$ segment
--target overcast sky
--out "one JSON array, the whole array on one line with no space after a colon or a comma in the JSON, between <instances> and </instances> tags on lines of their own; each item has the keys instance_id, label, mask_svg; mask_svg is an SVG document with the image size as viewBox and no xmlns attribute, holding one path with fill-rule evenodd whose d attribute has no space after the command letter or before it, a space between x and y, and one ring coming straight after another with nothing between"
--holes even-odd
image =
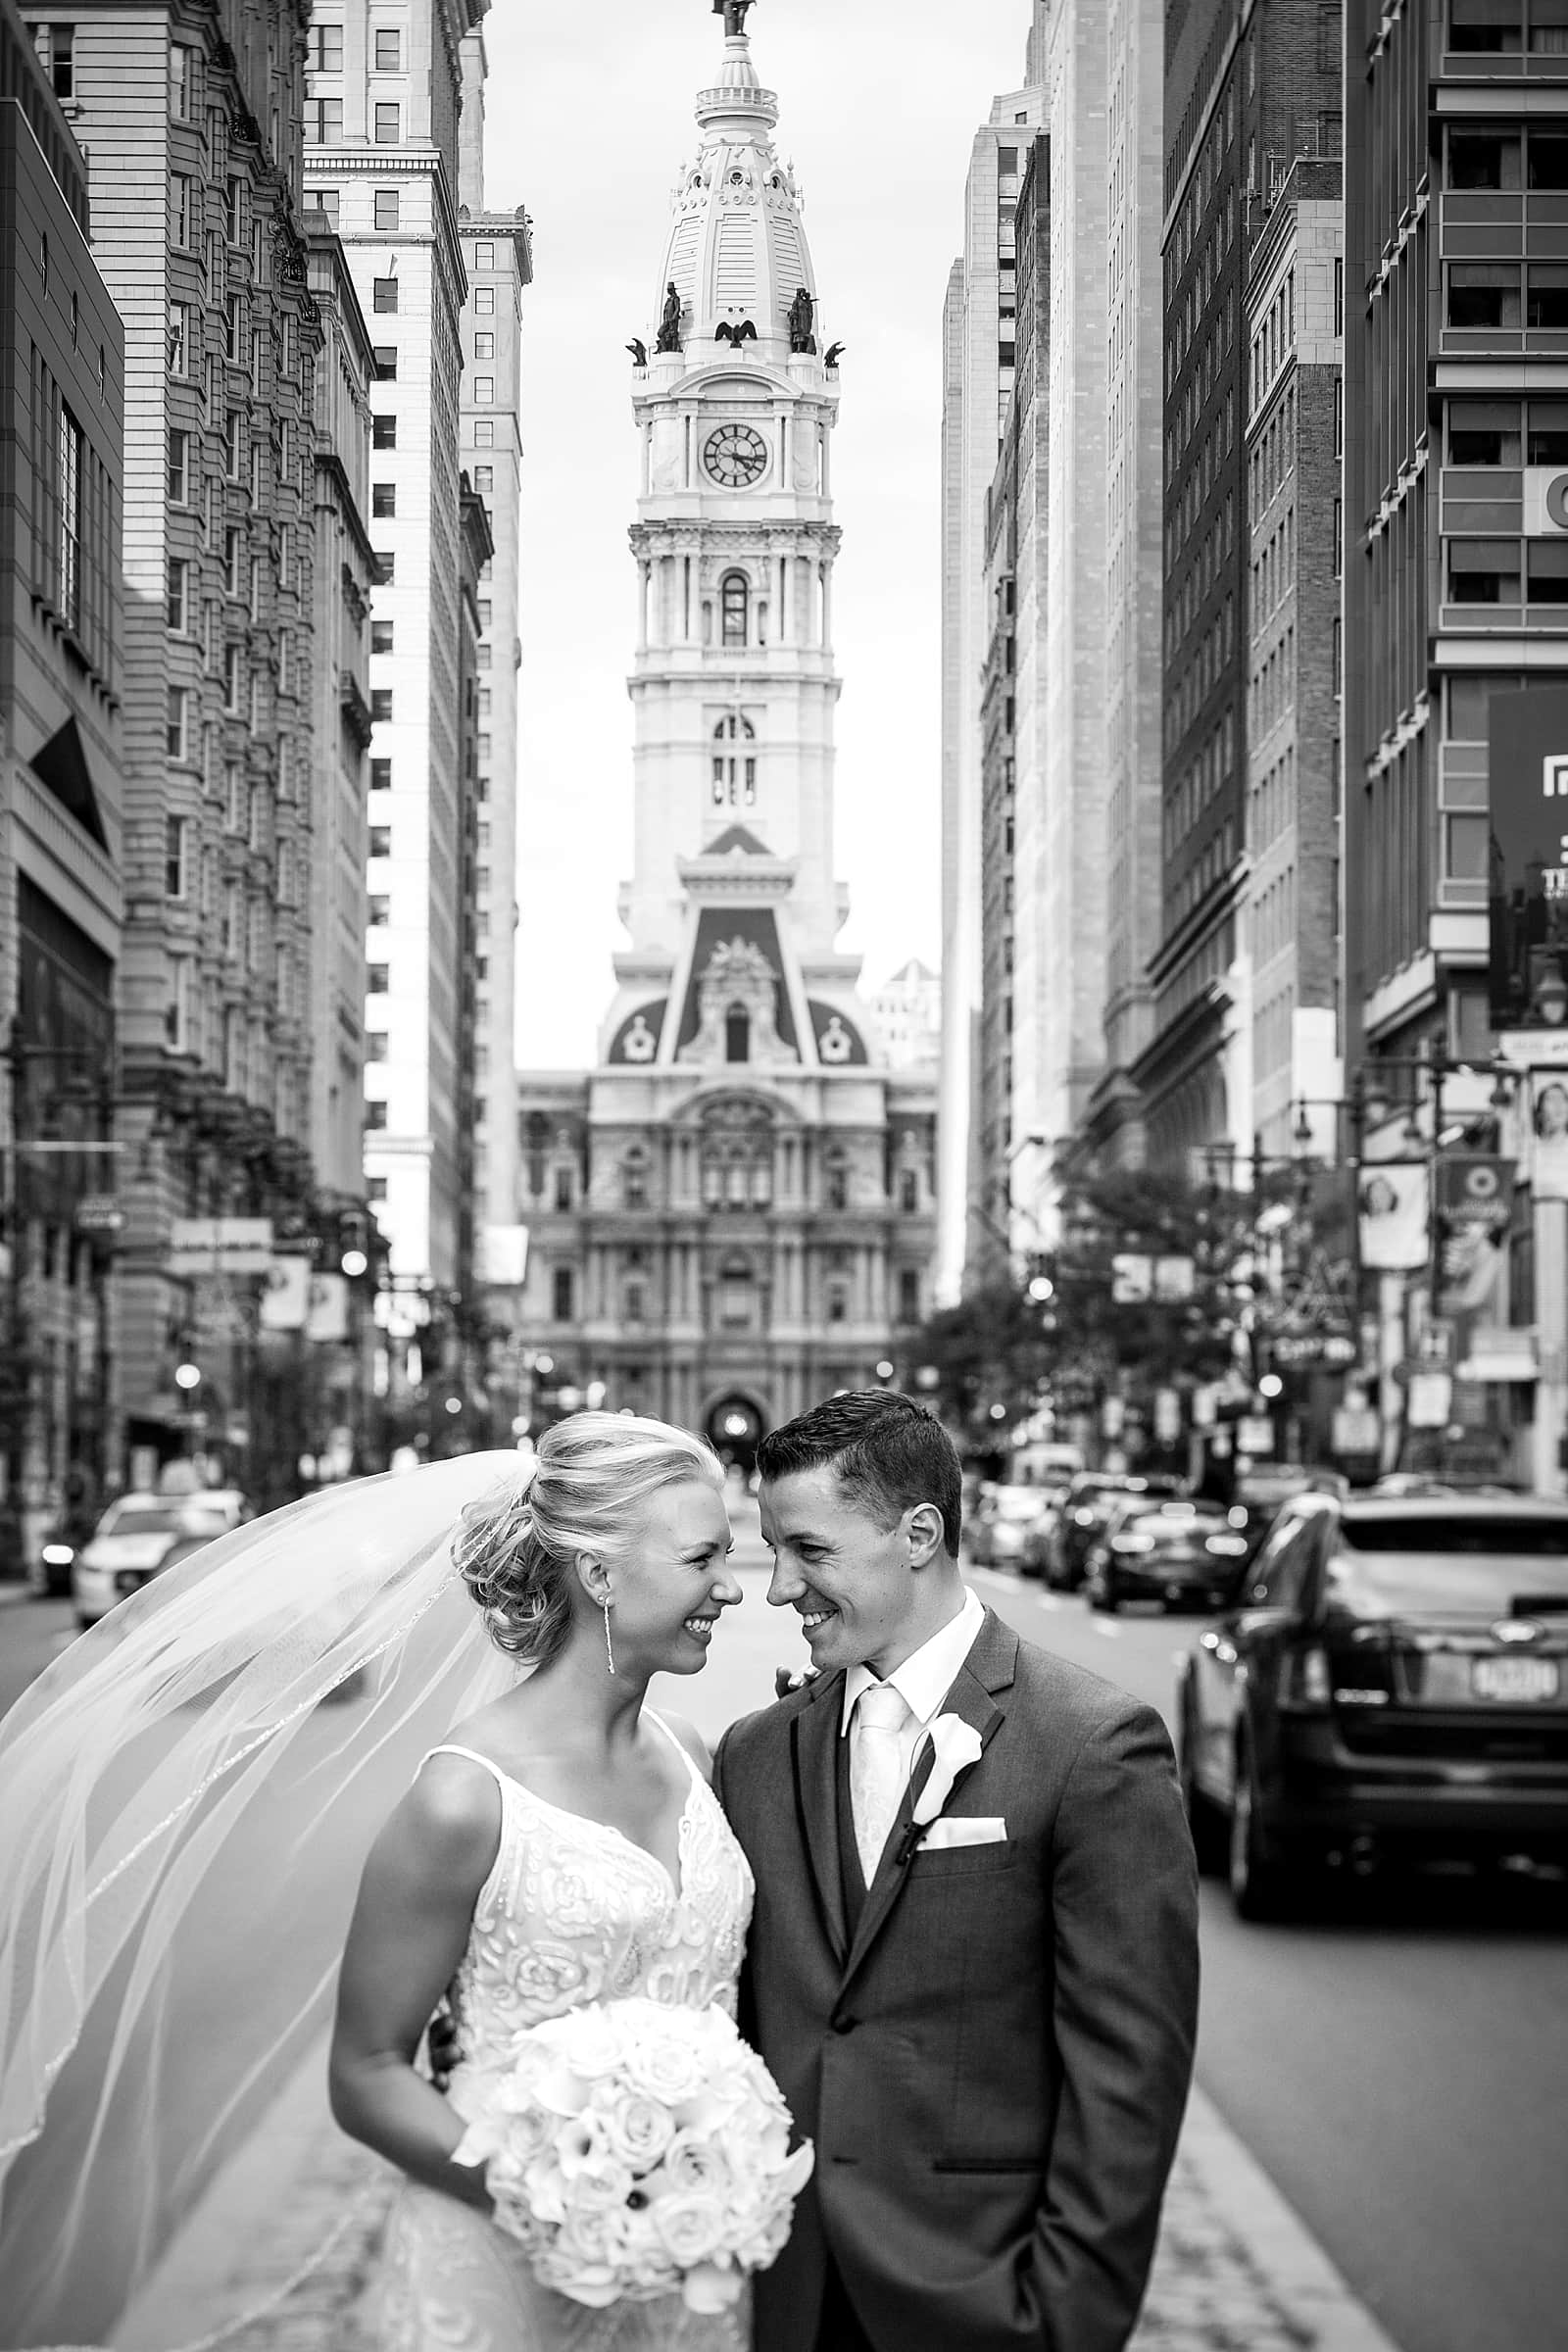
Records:
<instances>
[{"instance_id":1,"label":"overcast sky","mask_svg":"<svg viewBox=\"0 0 1568 2352\"><path fill-rule=\"evenodd\" d=\"M487 20L487 204L530 211L536 278L524 299L518 1064L527 1067L587 1063L612 985L610 957L626 942L613 906L631 859L630 708L624 688L633 651L634 570L625 540L638 487L626 340L651 336L672 182L698 141L692 102L721 58L722 24L703 0L497 0ZM839 944L865 956L864 984L875 987L911 955L939 961L939 442L942 307L949 269L960 246L962 190L972 137L996 94L1021 80L1030 0L759 0L748 23L760 77L781 95L778 147L799 171L819 295L818 337L846 341L834 463L835 508L845 538L835 576L835 646L844 691L837 714L838 870L851 889L852 914Z\"/></svg>"}]
</instances>

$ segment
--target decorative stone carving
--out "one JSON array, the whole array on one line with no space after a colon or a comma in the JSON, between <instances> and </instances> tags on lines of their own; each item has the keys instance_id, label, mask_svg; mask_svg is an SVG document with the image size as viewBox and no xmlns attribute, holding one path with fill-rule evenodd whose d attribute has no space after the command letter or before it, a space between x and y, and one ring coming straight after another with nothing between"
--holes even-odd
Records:
<instances>
[{"instance_id":1,"label":"decorative stone carving","mask_svg":"<svg viewBox=\"0 0 1568 2352\"><path fill-rule=\"evenodd\" d=\"M733 1015L745 1020L746 1063L760 1068L798 1065L800 1054L778 1036L776 1020L777 976L760 950L739 936L714 950L699 983L699 1031L679 1052L676 1058L683 1064L717 1068L729 1062L729 1024Z\"/></svg>"}]
</instances>

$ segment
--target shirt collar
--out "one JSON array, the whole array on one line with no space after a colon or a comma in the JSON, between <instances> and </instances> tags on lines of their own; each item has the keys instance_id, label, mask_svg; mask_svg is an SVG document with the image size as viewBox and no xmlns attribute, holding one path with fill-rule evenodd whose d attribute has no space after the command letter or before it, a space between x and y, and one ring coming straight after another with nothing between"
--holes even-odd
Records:
<instances>
[{"instance_id":1,"label":"shirt collar","mask_svg":"<svg viewBox=\"0 0 1568 2352\"><path fill-rule=\"evenodd\" d=\"M965 1586L961 1610L886 1678L889 1687L897 1689L918 1724L928 1726L939 1710L971 1648L983 1623L984 1607L974 1590ZM846 1674L840 1732L848 1732L856 1703L863 1690L876 1685L879 1678L864 1663L857 1663Z\"/></svg>"}]
</instances>

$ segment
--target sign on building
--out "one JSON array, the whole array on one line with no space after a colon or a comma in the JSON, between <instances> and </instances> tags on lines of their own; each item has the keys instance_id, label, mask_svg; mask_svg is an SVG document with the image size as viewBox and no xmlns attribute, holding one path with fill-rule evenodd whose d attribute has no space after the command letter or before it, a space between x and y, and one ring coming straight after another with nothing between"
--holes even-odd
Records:
<instances>
[{"instance_id":1,"label":"sign on building","mask_svg":"<svg viewBox=\"0 0 1568 2352\"><path fill-rule=\"evenodd\" d=\"M1491 1013L1494 1027L1504 1030L1553 1030L1568 1025L1568 689L1544 686L1492 696L1489 703Z\"/></svg>"}]
</instances>

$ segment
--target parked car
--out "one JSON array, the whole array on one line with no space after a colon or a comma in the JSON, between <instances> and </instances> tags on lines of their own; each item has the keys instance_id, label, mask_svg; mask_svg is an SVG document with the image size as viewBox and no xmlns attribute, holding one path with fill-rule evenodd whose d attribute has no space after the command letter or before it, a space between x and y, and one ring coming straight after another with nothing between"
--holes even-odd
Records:
<instances>
[{"instance_id":1,"label":"parked car","mask_svg":"<svg viewBox=\"0 0 1568 2352\"><path fill-rule=\"evenodd\" d=\"M971 1539L971 1554L976 1564L994 1567L1018 1566L1027 1531L1039 1520L1047 1504L1047 1490L1040 1487L999 1484L983 1488Z\"/></svg>"},{"instance_id":2,"label":"parked car","mask_svg":"<svg viewBox=\"0 0 1568 2352\"><path fill-rule=\"evenodd\" d=\"M1339 1471L1266 1462L1249 1467L1236 1481L1231 1500L1234 1508L1243 1512L1250 1551L1256 1553L1285 1503L1305 1493L1326 1493L1344 1496L1349 1493L1348 1483Z\"/></svg>"},{"instance_id":3,"label":"parked car","mask_svg":"<svg viewBox=\"0 0 1568 2352\"><path fill-rule=\"evenodd\" d=\"M1140 1601L1211 1611L1225 1607L1234 1597L1250 1546L1236 1522L1240 1514L1182 1497L1138 1495L1127 1497L1089 1551L1084 1588L1091 1609L1114 1614L1125 1601Z\"/></svg>"},{"instance_id":4,"label":"parked car","mask_svg":"<svg viewBox=\"0 0 1568 2352\"><path fill-rule=\"evenodd\" d=\"M1282 1508L1232 1607L1179 1662L1177 1719L1181 1778L1201 1863L1227 1872L1237 1909L1245 1918L1268 1918L1301 1897L1313 1866L1336 1854L1358 1862L1447 1854L1568 1862L1568 1505L1462 1496L1351 1497L1304 1494Z\"/></svg>"},{"instance_id":5,"label":"parked car","mask_svg":"<svg viewBox=\"0 0 1568 2352\"><path fill-rule=\"evenodd\" d=\"M78 1508L67 1510L47 1529L28 1567L28 1588L34 1596L45 1598L69 1598L73 1589L73 1575L76 1557L93 1533L94 1518Z\"/></svg>"},{"instance_id":6,"label":"parked car","mask_svg":"<svg viewBox=\"0 0 1568 2352\"><path fill-rule=\"evenodd\" d=\"M73 1594L77 1624L84 1630L94 1624L121 1600L170 1566L241 1523L250 1513L245 1497L235 1489L206 1489L178 1494L131 1494L122 1496L105 1511L92 1538L76 1557L73 1570Z\"/></svg>"},{"instance_id":7,"label":"parked car","mask_svg":"<svg viewBox=\"0 0 1568 2352\"><path fill-rule=\"evenodd\" d=\"M1054 1590L1071 1592L1083 1584L1089 1551L1127 1497L1136 1494L1179 1494L1182 1482L1169 1476L1096 1472L1075 1476L1057 1515L1045 1580Z\"/></svg>"}]
</instances>

